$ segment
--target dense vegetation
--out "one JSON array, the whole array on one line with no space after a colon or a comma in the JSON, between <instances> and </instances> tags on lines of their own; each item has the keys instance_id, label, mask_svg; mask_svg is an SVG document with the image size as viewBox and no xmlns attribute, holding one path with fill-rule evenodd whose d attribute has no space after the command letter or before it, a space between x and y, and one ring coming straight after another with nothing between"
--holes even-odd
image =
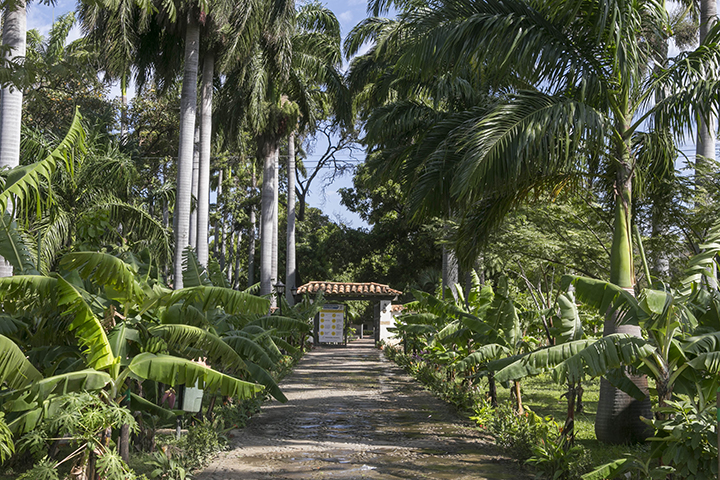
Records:
<instances>
[{"instance_id":1,"label":"dense vegetation","mask_svg":"<svg viewBox=\"0 0 720 480\"><path fill-rule=\"evenodd\" d=\"M293 305L292 289L309 280L374 281L404 290L405 314L396 327L401 351L388 347L388 353L488 427L499 443L555 479L578 476L602 459L575 446L576 418L589 380L601 377L593 435L600 441L624 443L654 440L646 456L617 459L586 477L602 478L623 473L699 479L717 475L714 399L720 364L720 292L717 279L719 182L713 148L720 100L720 33L710 1L668 12L663 2L620 0L420 0L370 1L367 17L342 41L338 19L324 4L260 1L254 2L80 2L77 11L60 17L46 37L25 29L26 4L9 0L3 7L3 63L0 67L0 318L0 460L5 468L35 479L81 474L111 478L181 478L221 446L220 429L242 423L266 396L284 400L276 381L302 353L319 298ZM340 153L364 147L368 160L354 170L353 187L340 190L343 204L370 225L357 229L334 222L306 200L324 173L346 172ZM562 427L525 411L523 383L533 377L558 384L568 405ZM195 422L184 441L166 439L158 452L155 432L179 418ZM191 416L176 407L184 386L204 389L204 410ZM698 156L680 158L680 145L698 132ZM317 137L328 139L319 161L306 161ZM66 41L75 24L82 26L81 39ZM283 277L288 299L272 294ZM108 98L111 85L120 85L120 101ZM138 89L131 102L126 99L130 83ZM509 392L511 407L500 401Z\"/></svg>"}]
</instances>

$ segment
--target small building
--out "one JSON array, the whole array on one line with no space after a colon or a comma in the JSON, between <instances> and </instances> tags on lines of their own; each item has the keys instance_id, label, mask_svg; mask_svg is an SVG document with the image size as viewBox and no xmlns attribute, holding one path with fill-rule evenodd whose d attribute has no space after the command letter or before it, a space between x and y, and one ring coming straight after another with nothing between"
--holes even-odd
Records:
<instances>
[{"instance_id":1,"label":"small building","mask_svg":"<svg viewBox=\"0 0 720 480\"><path fill-rule=\"evenodd\" d=\"M322 291L326 301L330 303L334 302L359 301L375 301L374 329L375 342L382 340L387 342L392 335L387 329L394 325L394 319L392 313L392 301L397 299L402 292L391 288L387 285L372 283L331 282L313 281L299 287L295 294L296 299L305 294L313 296Z\"/></svg>"}]
</instances>

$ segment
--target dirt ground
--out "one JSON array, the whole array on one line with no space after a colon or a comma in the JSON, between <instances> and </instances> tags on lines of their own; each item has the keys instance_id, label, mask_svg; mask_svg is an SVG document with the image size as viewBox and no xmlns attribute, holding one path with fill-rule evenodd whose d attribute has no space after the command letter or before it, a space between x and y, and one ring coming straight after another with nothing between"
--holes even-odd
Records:
<instances>
[{"instance_id":1,"label":"dirt ground","mask_svg":"<svg viewBox=\"0 0 720 480\"><path fill-rule=\"evenodd\" d=\"M345 347L317 347L303 358L293 373L280 384L289 401L284 404L274 401L263 405L262 413L251 419L246 428L230 431L232 450L221 455L204 471L194 476L195 480L274 479L504 479L526 477L513 462L496 454L485 438L466 421L460 418L443 402L436 398L373 347L373 340L358 340Z\"/></svg>"}]
</instances>

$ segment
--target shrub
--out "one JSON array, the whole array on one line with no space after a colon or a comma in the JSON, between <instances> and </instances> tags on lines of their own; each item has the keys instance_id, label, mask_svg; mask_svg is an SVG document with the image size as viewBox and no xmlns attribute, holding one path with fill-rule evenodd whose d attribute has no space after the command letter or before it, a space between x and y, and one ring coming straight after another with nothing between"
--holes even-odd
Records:
<instances>
[{"instance_id":1,"label":"shrub","mask_svg":"<svg viewBox=\"0 0 720 480\"><path fill-rule=\"evenodd\" d=\"M666 415L670 419L646 421L655 429L655 433L651 440L651 458L658 459L665 465L673 467L677 477L689 480L696 480L712 478L718 478L718 457L716 407L708 405L704 408L700 408L686 396L679 394L677 400L667 402L668 406L655 409L660 413Z\"/></svg>"}]
</instances>

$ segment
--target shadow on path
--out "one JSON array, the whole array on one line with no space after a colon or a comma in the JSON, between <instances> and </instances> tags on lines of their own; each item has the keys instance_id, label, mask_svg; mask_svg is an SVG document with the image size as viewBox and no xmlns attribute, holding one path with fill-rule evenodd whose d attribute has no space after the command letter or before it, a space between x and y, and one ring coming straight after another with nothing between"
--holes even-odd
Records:
<instances>
[{"instance_id":1,"label":"shadow on path","mask_svg":"<svg viewBox=\"0 0 720 480\"><path fill-rule=\"evenodd\" d=\"M280 384L289 401L285 404L274 401L264 404L261 413L251 419L246 428L231 431L232 450L223 454L201 473L195 476L195 480L274 479L510 479L524 476L511 461L498 456L479 432L395 365L386 360L370 339L348 343L346 348L318 347L305 355L292 374Z\"/></svg>"}]
</instances>

